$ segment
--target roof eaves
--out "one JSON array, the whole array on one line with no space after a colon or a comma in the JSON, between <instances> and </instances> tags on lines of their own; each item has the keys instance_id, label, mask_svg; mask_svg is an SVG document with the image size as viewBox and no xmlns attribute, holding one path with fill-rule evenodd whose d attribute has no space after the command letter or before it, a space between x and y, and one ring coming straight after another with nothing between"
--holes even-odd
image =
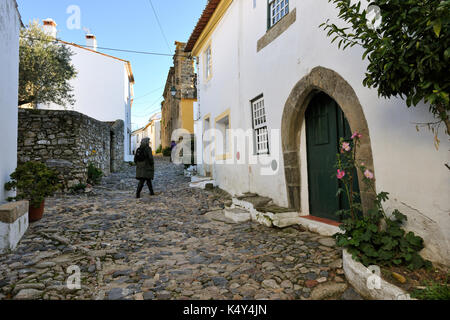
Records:
<instances>
[{"instance_id":1,"label":"roof eaves","mask_svg":"<svg viewBox=\"0 0 450 320\"><path fill-rule=\"evenodd\" d=\"M221 1L222 0L210 0L207 5L198 21L196 26L189 39L185 48L185 52L191 52L207 25L214 13Z\"/></svg>"},{"instance_id":2,"label":"roof eaves","mask_svg":"<svg viewBox=\"0 0 450 320\"><path fill-rule=\"evenodd\" d=\"M17 1L15 0L14 0L15 4L15 6L19 19L20 23L22 28L25 27L23 23L21 15L19 10Z\"/></svg>"}]
</instances>

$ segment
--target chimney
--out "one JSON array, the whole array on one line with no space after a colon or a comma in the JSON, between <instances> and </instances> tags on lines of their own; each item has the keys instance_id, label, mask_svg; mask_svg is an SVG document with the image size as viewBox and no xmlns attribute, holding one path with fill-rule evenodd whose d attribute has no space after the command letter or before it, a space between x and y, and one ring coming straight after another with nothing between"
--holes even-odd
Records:
<instances>
[{"instance_id":1,"label":"chimney","mask_svg":"<svg viewBox=\"0 0 450 320\"><path fill-rule=\"evenodd\" d=\"M53 19L49 18L44 20L43 21L43 29L46 34L54 38L56 38L57 34L57 30L56 28L57 24L56 23Z\"/></svg>"},{"instance_id":2,"label":"chimney","mask_svg":"<svg viewBox=\"0 0 450 320\"><path fill-rule=\"evenodd\" d=\"M92 34L87 34L86 37L86 44L89 50L90 49L97 51L97 42L96 37Z\"/></svg>"}]
</instances>

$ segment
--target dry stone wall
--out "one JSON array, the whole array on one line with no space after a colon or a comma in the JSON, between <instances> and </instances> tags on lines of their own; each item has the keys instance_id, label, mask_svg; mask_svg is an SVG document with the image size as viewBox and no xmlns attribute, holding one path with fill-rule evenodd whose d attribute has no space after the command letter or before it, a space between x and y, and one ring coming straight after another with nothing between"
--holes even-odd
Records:
<instances>
[{"instance_id":1,"label":"dry stone wall","mask_svg":"<svg viewBox=\"0 0 450 320\"><path fill-rule=\"evenodd\" d=\"M74 111L41 110L19 109L18 145L18 164L30 161L40 161L57 170L60 174L66 190L73 186L87 181L87 168L90 163L99 168L107 175L120 169L124 158L124 141L123 132L124 124L122 120L111 123L102 122Z\"/></svg>"}]
</instances>

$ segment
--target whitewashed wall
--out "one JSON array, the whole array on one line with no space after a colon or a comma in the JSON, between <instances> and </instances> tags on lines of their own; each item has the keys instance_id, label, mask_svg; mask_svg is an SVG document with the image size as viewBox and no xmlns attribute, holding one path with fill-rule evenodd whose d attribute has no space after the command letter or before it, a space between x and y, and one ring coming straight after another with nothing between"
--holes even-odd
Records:
<instances>
[{"instance_id":1,"label":"whitewashed wall","mask_svg":"<svg viewBox=\"0 0 450 320\"><path fill-rule=\"evenodd\" d=\"M151 134L150 132L151 144L152 150L155 152L162 143L161 138L161 120L157 121L156 121L150 126Z\"/></svg>"},{"instance_id":2,"label":"whitewashed wall","mask_svg":"<svg viewBox=\"0 0 450 320\"><path fill-rule=\"evenodd\" d=\"M426 255L434 260L450 263L450 190L449 171L443 164L449 161L450 142L443 132L440 137L441 146L438 152L433 145L433 135L425 130L417 132L414 123L432 121L425 105L407 110L405 102L399 99L386 100L378 98L376 90L369 90L362 85L367 62L361 60L362 50L356 47L343 51L338 49L318 26L328 19L336 22L337 10L326 0L290 0L290 10L297 9L296 22L265 48L257 53L257 42L267 31L267 1L256 1L256 9L251 0L235 0L212 34L213 77L208 83L204 79L204 58L200 56L199 79L199 91L201 95L201 116L211 114L212 120L227 109L231 108L231 128L252 128L250 100L264 93L269 129L280 129L284 105L294 85L315 67L320 66L331 69L341 75L354 89L362 105L370 131L378 191L385 191L391 193L391 201L387 204L388 209L398 208L408 215L410 222L408 226L426 239L427 243ZM263 176L259 174L261 165L214 165L214 176L221 187L232 193L254 192L273 198L280 206L288 205L280 140L279 172L274 176ZM303 129L301 138L303 142L300 148L302 179L302 210L305 215L308 211L308 195L305 133ZM197 136L201 138L201 124L197 124Z\"/></svg>"},{"instance_id":3,"label":"whitewashed wall","mask_svg":"<svg viewBox=\"0 0 450 320\"><path fill-rule=\"evenodd\" d=\"M136 151L140 146L141 142L143 138L148 137L147 134L148 134L146 129L145 131L144 128L142 128L132 133L132 146L134 151Z\"/></svg>"},{"instance_id":4,"label":"whitewashed wall","mask_svg":"<svg viewBox=\"0 0 450 320\"><path fill-rule=\"evenodd\" d=\"M125 122L124 133L124 147L125 161L132 161L130 144L131 134L131 105L130 101L132 92L131 86L128 80L128 73L124 62L76 47L68 46L74 53L72 58L72 62L78 73L76 78L70 81L74 89L73 93L75 97L76 101L74 106L67 107L68 110L73 110L84 114L95 119L102 121L109 121L122 120ZM52 103L49 105L39 105L39 109L63 110L63 107Z\"/></svg>"},{"instance_id":5,"label":"whitewashed wall","mask_svg":"<svg viewBox=\"0 0 450 320\"><path fill-rule=\"evenodd\" d=\"M134 133L133 135L132 133L131 140L132 153L136 151L137 147L137 137Z\"/></svg>"},{"instance_id":6,"label":"whitewashed wall","mask_svg":"<svg viewBox=\"0 0 450 320\"><path fill-rule=\"evenodd\" d=\"M9 181L9 175L15 170L17 162L17 142L18 120L18 84L19 62L19 36L21 23L19 14L16 8L16 2L13 0L1 0L0 3L0 116L0 179L0 204L9 196L4 190L4 183Z\"/></svg>"}]
</instances>

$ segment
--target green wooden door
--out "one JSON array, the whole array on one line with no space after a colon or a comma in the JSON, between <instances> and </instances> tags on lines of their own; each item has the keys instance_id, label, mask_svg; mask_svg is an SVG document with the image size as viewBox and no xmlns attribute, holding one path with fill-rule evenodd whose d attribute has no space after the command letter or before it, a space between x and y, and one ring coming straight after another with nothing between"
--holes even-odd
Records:
<instances>
[{"instance_id":1,"label":"green wooden door","mask_svg":"<svg viewBox=\"0 0 450 320\"><path fill-rule=\"evenodd\" d=\"M309 196L309 206L311 215L338 221L337 211L349 207L344 196L336 197L339 186L339 182L336 176L336 168L334 167L337 159L336 155L339 151L339 140L341 136L348 140L352 134L348 123L342 111L335 101L327 95L323 93L319 93L311 101L306 112L306 126L307 148L308 172Z\"/></svg>"}]
</instances>

